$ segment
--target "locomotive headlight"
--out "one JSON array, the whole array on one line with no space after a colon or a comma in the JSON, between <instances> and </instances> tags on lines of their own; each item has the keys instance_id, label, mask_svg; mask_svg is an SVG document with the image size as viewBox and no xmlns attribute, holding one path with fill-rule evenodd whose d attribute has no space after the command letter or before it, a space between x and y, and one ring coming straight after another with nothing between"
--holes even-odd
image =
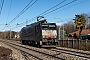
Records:
<instances>
[{"instance_id":1,"label":"locomotive headlight","mask_svg":"<svg viewBox=\"0 0 90 60\"><path fill-rule=\"evenodd\" d=\"M55 38L57 38L56 34L54 37Z\"/></svg>"},{"instance_id":2,"label":"locomotive headlight","mask_svg":"<svg viewBox=\"0 0 90 60\"><path fill-rule=\"evenodd\" d=\"M57 38L56 40L55 38L55 42L58 42Z\"/></svg>"},{"instance_id":3,"label":"locomotive headlight","mask_svg":"<svg viewBox=\"0 0 90 60\"><path fill-rule=\"evenodd\" d=\"M43 39L44 38L47 36L43 35Z\"/></svg>"}]
</instances>

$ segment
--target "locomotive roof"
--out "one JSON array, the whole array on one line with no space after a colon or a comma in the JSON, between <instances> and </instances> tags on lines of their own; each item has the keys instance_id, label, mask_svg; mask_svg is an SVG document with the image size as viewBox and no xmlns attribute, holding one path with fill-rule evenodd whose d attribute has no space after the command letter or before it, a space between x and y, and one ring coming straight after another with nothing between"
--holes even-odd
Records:
<instances>
[{"instance_id":1,"label":"locomotive roof","mask_svg":"<svg viewBox=\"0 0 90 60\"><path fill-rule=\"evenodd\" d=\"M26 29L32 27L30 26L35 26L39 24L45 24L56 25L56 23L47 23L47 21L45 20L41 20L43 21L40 21L33 23L29 25L26 25L26 27L21 28L24 29L22 28Z\"/></svg>"},{"instance_id":2,"label":"locomotive roof","mask_svg":"<svg viewBox=\"0 0 90 60\"><path fill-rule=\"evenodd\" d=\"M57 23L47 23L47 21L46 20L43 20L36 22L26 26L33 26L39 24L51 24L52 25Z\"/></svg>"},{"instance_id":3,"label":"locomotive roof","mask_svg":"<svg viewBox=\"0 0 90 60\"><path fill-rule=\"evenodd\" d=\"M36 22L29 25L33 25L41 23L47 23L47 21L46 20L43 20Z\"/></svg>"},{"instance_id":4,"label":"locomotive roof","mask_svg":"<svg viewBox=\"0 0 90 60\"><path fill-rule=\"evenodd\" d=\"M43 23L41 24L46 24L55 25L57 23Z\"/></svg>"}]
</instances>

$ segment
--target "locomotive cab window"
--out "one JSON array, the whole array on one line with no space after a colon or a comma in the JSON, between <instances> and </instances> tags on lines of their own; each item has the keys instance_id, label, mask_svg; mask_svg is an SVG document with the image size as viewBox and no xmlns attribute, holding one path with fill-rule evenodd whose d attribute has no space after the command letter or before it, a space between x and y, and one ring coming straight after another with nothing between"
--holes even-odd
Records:
<instances>
[{"instance_id":1,"label":"locomotive cab window","mask_svg":"<svg viewBox=\"0 0 90 60\"><path fill-rule=\"evenodd\" d=\"M43 24L42 26L42 30L47 30L45 29L52 30L56 30L56 25L54 24Z\"/></svg>"},{"instance_id":2,"label":"locomotive cab window","mask_svg":"<svg viewBox=\"0 0 90 60\"><path fill-rule=\"evenodd\" d=\"M42 25L42 29L48 29L48 25Z\"/></svg>"},{"instance_id":3,"label":"locomotive cab window","mask_svg":"<svg viewBox=\"0 0 90 60\"><path fill-rule=\"evenodd\" d=\"M49 25L49 29L52 30L56 30L56 26L54 25Z\"/></svg>"}]
</instances>

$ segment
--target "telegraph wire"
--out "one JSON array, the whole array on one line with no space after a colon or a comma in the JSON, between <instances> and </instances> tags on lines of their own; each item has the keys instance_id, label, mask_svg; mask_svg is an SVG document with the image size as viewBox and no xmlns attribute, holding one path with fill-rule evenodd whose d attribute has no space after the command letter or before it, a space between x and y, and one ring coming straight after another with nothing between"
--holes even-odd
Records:
<instances>
[{"instance_id":1,"label":"telegraph wire","mask_svg":"<svg viewBox=\"0 0 90 60\"><path fill-rule=\"evenodd\" d=\"M1 5L0 14L1 16L2 8L3 8L4 0L3 1L1 0Z\"/></svg>"}]
</instances>

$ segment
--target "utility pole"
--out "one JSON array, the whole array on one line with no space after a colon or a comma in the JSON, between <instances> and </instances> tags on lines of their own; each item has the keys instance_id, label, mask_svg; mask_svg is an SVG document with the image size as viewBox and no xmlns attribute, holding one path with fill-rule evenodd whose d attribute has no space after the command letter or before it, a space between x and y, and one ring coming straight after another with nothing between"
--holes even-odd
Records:
<instances>
[{"instance_id":1,"label":"utility pole","mask_svg":"<svg viewBox=\"0 0 90 60\"><path fill-rule=\"evenodd\" d=\"M58 36L60 41L60 25L59 27L59 35Z\"/></svg>"},{"instance_id":2,"label":"utility pole","mask_svg":"<svg viewBox=\"0 0 90 60\"><path fill-rule=\"evenodd\" d=\"M9 37L10 36L9 40L10 39L12 38L11 31L11 26L10 26L7 24L6 23L6 27L10 27L10 28L9 32L10 31Z\"/></svg>"},{"instance_id":3,"label":"utility pole","mask_svg":"<svg viewBox=\"0 0 90 60\"><path fill-rule=\"evenodd\" d=\"M7 22L6 24L0 24L1 25L5 25L7 28L8 26ZM4 36L5 36L6 39L6 32ZM3 28L2 30L4 30Z\"/></svg>"},{"instance_id":4,"label":"utility pole","mask_svg":"<svg viewBox=\"0 0 90 60\"><path fill-rule=\"evenodd\" d=\"M64 23L63 25L63 40L64 38ZM55 18L53 19L57 19L61 20L62 24L63 22L63 20L59 18ZM60 29L59 28L59 30L60 30ZM61 38L60 37L60 39L61 39Z\"/></svg>"},{"instance_id":5,"label":"utility pole","mask_svg":"<svg viewBox=\"0 0 90 60\"><path fill-rule=\"evenodd\" d=\"M26 25L28 25L28 20L26 18Z\"/></svg>"},{"instance_id":6,"label":"utility pole","mask_svg":"<svg viewBox=\"0 0 90 60\"><path fill-rule=\"evenodd\" d=\"M11 38L11 27L10 29L10 40Z\"/></svg>"}]
</instances>

